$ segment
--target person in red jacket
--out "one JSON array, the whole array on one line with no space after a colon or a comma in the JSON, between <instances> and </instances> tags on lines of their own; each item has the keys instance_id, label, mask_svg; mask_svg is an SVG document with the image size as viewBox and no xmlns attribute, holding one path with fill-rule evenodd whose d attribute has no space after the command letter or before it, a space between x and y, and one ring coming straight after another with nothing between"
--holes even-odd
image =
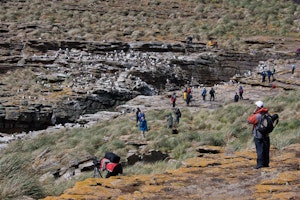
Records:
<instances>
[{"instance_id":1,"label":"person in red jacket","mask_svg":"<svg viewBox=\"0 0 300 200\"><path fill-rule=\"evenodd\" d=\"M261 134L258 130L259 124L264 113L268 113L268 109L264 107L264 103L261 101L257 101L256 103L255 101L256 108L253 114L251 114L248 118L248 123L253 124L253 128L254 142L256 147L257 159L257 165L253 168L258 169L264 167L269 167L269 159L270 143L270 139L268 134Z\"/></svg>"}]
</instances>

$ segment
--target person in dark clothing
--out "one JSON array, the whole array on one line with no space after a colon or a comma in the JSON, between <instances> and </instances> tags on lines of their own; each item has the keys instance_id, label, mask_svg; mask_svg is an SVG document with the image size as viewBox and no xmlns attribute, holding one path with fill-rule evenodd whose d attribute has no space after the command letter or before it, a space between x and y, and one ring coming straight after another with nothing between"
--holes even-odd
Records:
<instances>
[{"instance_id":1,"label":"person in dark clothing","mask_svg":"<svg viewBox=\"0 0 300 200\"><path fill-rule=\"evenodd\" d=\"M244 93L243 88L241 85L239 88L239 99L241 99L242 101L243 97L243 91Z\"/></svg>"},{"instance_id":2,"label":"person in dark clothing","mask_svg":"<svg viewBox=\"0 0 300 200\"><path fill-rule=\"evenodd\" d=\"M268 80L269 84L271 82L271 78L272 74L271 70L268 70L267 72Z\"/></svg>"},{"instance_id":3,"label":"person in dark clothing","mask_svg":"<svg viewBox=\"0 0 300 200\"><path fill-rule=\"evenodd\" d=\"M215 98L215 91L212 87L210 91L209 90L210 97L210 101L214 100L213 101L216 99Z\"/></svg>"},{"instance_id":4,"label":"person in dark clothing","mask_svg":"<svg viewBox=\"0 0 300 200\"><path fill-rule=\"evenodd\" d=\"M137 107L136 116L136 125L137 127L140 120L140 117L139 116L141 112L142 111L138 108Z\"/></svg>"},{"instance_id":5,"label":"person in dark clothing","mask_svg":"<svg viewBox=\"0 0 300 200\"><path fill-rule=\"evenodd\" d=\"M253 124L253 128L254 142L256 147L257 159L257 163L255 167L253 168L258 169L264 167L269 167L269 159L270 143L270 139L268 134L263 134L259 132L258 127L259 129L261 119L263 114L268 113L268 109L264 107L264 105L262 101L257 101L256 103L255 101L256 108L253 114L251 114L248 118L248 123Z\"/></svg>"},{"instance_id":6,"label":"person in dark clothing","mask_svg":"<svg viewBox=\"0 0 300 200\"><path fill-rule=\"evenodd\" d=\"M191 94L187 94L186 103L188 107L189 105L189 104L192 98L192 95Z\"/></svg>"},{"instance_id":7,"label":"person in dark clothing","mask_svg":"<svg viewBox=\"0 0 300 200\"><path fill-rule=\"evenodd\" d=\"M173 93L171 96L170 100L172 104L172 107L175 108L176 104L176 93Z\"/></svg>"},{"instance_id":8,"label":"person in dark clothing","mask_svg":"<svg viewBox=\"0 0 300 200\"><path fill-rule=\"evenodd\" d=\"M204 87L202 91L202 94L201 94L203 98L204 102L206 100L206 96L207 92L206 88Z\"/></svg>"},{"instance_id":9,"label":"person in dark clothing","mask_svg":"<svg viewBox=\"0 0 300 200\"><path fill-rule=\"evenodd\" d=\"M174 120L175 124L179 124L179 123L181 116L181 112L179 108L175 108L174 110L175 118L175 122Z\"/></svg>"},{"instance_id":10,"label":"person in dark clothing","mask_svg":"<svg viewBox=\"0 0 300 200\"><path fill-rule=\"evenodd\" d=\"M236 92L234 98L234 102L238 102L239 100L239 96Z\"/></svg>"},{"instance_id":11,"label":"person in dark clothing","mask_svg":"<svg viewBox=\"0 0 300 200\"><path fill-rule=\"evenodd\" d=\"M266 72L264 71L261 73L262 77L262 82L265 82L266 74Z\"/></svg>"},{"instance_id":12,"label":"person in dark clothing","mask_svg":"<svg viewBox=\"0 0 300 200\"><path fill-rule=\"evenodd\" d=\"M172 113L170 113L167 117L167 128L172 129L173 127L173 120Z\"/></svg>"}]
</instances>

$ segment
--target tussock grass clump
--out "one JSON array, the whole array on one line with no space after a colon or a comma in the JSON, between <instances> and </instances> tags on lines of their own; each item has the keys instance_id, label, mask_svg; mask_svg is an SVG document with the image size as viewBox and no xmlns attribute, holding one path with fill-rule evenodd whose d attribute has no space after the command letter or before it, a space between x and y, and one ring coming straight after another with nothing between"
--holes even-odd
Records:
<instances>
[{"instance_id":1,"label":"tussock grass clump","mask_svg":"<svg viewBox=\"0 0 300 200\"><path fill-rule=\"evenodd\" d=\"M224 46L229 45L234 48L243 47L240 42L233 41L228 44L228 40L240 37L244 37L261 35L266 36L290 36L297 35L300 28L297 22L300 11L295 1L273 0L264 2L260 1L236 0L227 1L223 0L219 1L172 1L167 3L162 1L153 2L133 1L120 2L118 1L109 1L99 4L94 2L79 0L76 4L60 2L42 2L23 1L19 4L23 6L16 6L14 2L6 2L0 9L1 20L3 23L32 24L36 24L47 30L37 30L27 34L26 39L42 37L40 38L52 40L63 39L69 39L78 40L83 37L87 40L96 40L100 41L107 40L134 41L132 40L145 41L161 41L165 40L172 41L183 41L186 35L201 36L198 41L206 42L209 37L217 38L220 45ZM76 29L81 30L81 33L72 34L68 31ZM49 34L54 26L61 30Z\"/></svg>"},{"instance_id":2,"label":"tussock grass clump","mask_svg":"<svg viewBox=\"0 0 300 200\"><path fill-rule=\"evenodd\" d=\"M25 154L19 153L12 153L11 157L1 157L0 162L0 199L13 199L19 196L30 196L34 198L42 198L45 194L41 185L38 179L39 177L35 174L35 170L31 166L31 160L29 156Z\"/></svg>"},{"instance_id":3,"label":"tussock grass clump","mask_svg":"<svg viewBox=\"0 0 300 200\"><path fill-rule=\"evenodd\" d=\"M79 128L68 130L62 130L56 133L44 133L30 140L18 140L10 143L8 147L0 153L0 173L4 174L9 171L9 176L0 176L0 190L3 198L27 195L34 197L40 197L44 195L57 195L66 188L72 186L75 182L92 176L91 172L84 173L75 179L63 184L49 177L41 181L37 177L55 170L94 156L101 158L106 151L113 151L121 156L121 161L126 161L127 151L140 149L133 145L129 145L127 141L140 141L140 132L135 123L135 112L104 122L100 122L89 128ZM200 145L206 145L223 146L234 151L253 147L252 126L247 123L247 118L253 111L253 104L246 101L237 103L229 102L213 110L202 109L198 112L192 112L185 108L181 108L182 116L178 128L179 134L172 134L172 130L167 128L166 116L173 111L168 109L164 110L150 110L145 113L150 129L146 134L147 145L142 149L141 153L145 153L151 150L158 150L170 156L166 160L155 163L137 163L132 166L126 166L124 170L125 175L162 173L169 169L175 169L181 166L181 161L197 155L196 148ZM300 94L296 91L288 91L272 98L262 99L272 114L277 113L280 117L280 122L271 134L271 144L276 148L280 149L288 145L300 142L299 98ZM46 156L48 160L54 160L51 165L40 165L38 157ZM18 188L14 184L14 180L18 181Z\"/></svg>"}]
</instances>

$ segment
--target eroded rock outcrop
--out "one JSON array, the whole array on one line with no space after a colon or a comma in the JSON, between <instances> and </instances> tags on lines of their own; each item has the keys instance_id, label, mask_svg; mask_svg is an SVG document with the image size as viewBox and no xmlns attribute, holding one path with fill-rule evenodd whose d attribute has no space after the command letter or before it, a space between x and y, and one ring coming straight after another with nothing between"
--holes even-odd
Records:
<instances>
[{"instance_id":1,"label":"eroded rock outcrop","mask_svg":"<svg viewBox=\"0 0 300 200\"><path fill-rule=\"evenodd\" d=\"M14 84L3 78L0 85L2 91L0 100L1 106L0 131L8 133L43 129L50 125L74 122L81 116L85 114L90 114L103 110L110 110L139 95L155 95L166 91L179 90L188 83L196 87L204 85L212 85L216 83L227 81L236 74L244 75L251 74L260 60L266 60L275 53L267 50L258 52L236 52L222 49L208 48L202 43L188 44L183 43L171 44L156 42L142 43L144 42L127 43L115 42L107 43L79 41L51 41L29 40L11 44L7 42L2 42L0 52L1 57L0 68L3 77L25 72L29 74L27 84L18 81ZM276 57L286 59L295 56L277 52ZM5 88L13 88L8 90Z\"/></svg>"},{"instance_id":2,"label":"eroded rock outcrop","mask_svg":"<svg viewBox=\"0 0 300 200\"><path fill-rule=\"evenodd\" d=\"M112 177L108 179L98 178L89 178L84 181L76 183L74 187L66 190L62 195L55 197L46 197L45 200L88 199L171 199L255 199L299 199L299 189L300 161L299 163L300 148L300 144L294 144L281 150L271 149L271 160L270 167L257 170L252 169L256 162L256 154L254 149L233 153L225 149L216 147L201 147L204 151L197 157L186 160L183 164L185 166L175 170L171 170L163 174L124 176ZM206 153L212 151L216 153Z\"/></svg>"}]
</instances>

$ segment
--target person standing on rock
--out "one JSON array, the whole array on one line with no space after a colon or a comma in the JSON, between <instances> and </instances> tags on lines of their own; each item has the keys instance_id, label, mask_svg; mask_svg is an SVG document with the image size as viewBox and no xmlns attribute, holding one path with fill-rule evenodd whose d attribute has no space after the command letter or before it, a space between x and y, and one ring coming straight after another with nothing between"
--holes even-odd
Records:
<instances>
[{"instance_id":1,"label":"person standing on rock","mask_svg":"<svg viewBox=\"0 0 300 200\"><path fill-rule=\"evenodd\" d=\"M268 113L268 109L264 107L264 103L262 101L259 101L255 102L256 107L253 113L249 116L247 120L249 124L253 124L253 128L254 142L256 147L257 159L257 163L255 167L253 168L258 169L264 167L269 167L269 161L270 141L269 134L264 134L260 133L258 129L259 129L261 119L263 114Z\"/></svg>"},{"instance_id":2,"label":"person standing on rock","mask_svg":"<svg viewBox=\"0 0 300 200\"><path fill-rule=\"evenodd\" d=\"M140 122L140 129L142 137L142 139L145 139L145 132L148 131L147 121L146 120L144 116L142 116Z\"/></svg>"}]
</instances>

